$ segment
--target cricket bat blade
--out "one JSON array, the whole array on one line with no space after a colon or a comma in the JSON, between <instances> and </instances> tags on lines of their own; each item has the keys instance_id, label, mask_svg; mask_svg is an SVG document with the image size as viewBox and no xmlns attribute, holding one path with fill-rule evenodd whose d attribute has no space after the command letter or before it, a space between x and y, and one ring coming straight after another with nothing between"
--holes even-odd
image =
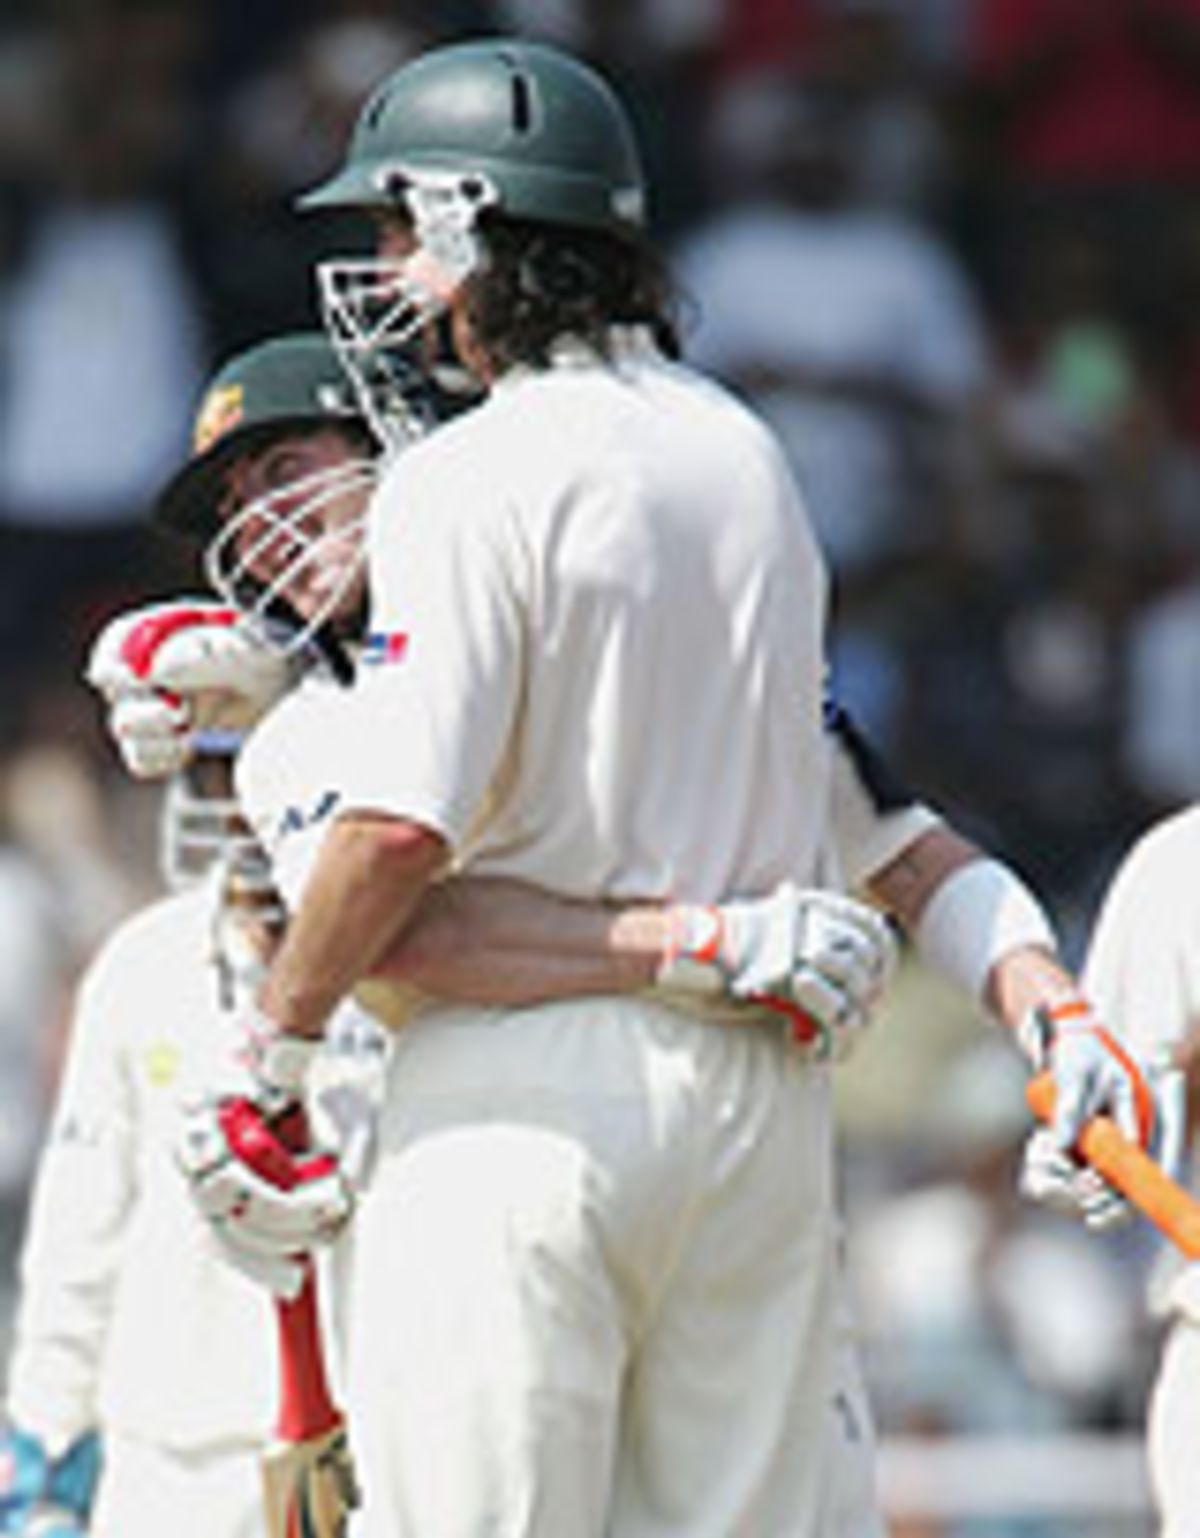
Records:
<instances>
[{"instance_id":1,"label":"cricket bat blade","mask_svg":"<svg viewBox=\"0 0 1200 1538\"><path fill-rule=\"evenodd\" d=\"M349 1514L359 1505L359 1495L344 1426L339 1425L319 1436L302 1443L276 1442L262 1457L262 1473L265 1517L270 1538L345 1538Z\"/></svg>"}]
</instances>

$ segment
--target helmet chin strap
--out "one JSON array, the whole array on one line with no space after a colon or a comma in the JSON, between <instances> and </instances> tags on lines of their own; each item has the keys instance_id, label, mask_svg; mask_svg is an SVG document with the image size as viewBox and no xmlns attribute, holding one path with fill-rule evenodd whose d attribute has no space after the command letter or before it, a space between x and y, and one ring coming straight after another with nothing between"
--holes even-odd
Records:
<instances>
[{"instance_id":1,"label":"helmet chin strap","mask_svg":"<svg viewBox=\"0 0 1200 1538\"><path fill-rule=\"evenodd\" d=\"M471 273L478 269L482 259L482 248L476 226L481 210L499 205L499 194L495 186L484 174L428 171L402 172L401 198L412 220L418 248L405 262L405 271L447 302Z\"/></svg>"},{"instance_id":2,"label":"helmet chin strap","mask_svg":"<svg viewBox=\"0 0 1200 1538\"><path fill-rule=\"evenodd\" d=\"M392 452L401 451L428 427L402 406L398 412L391 388L389 353L396 354L442 320L466 279L481 266L486 254L476 226L481 211L500 202L497 187L483 174L416 169L399 166L380 174L380 193L408 214L415 238L414 250L403 256L321 262L316 273L324 326L355 389L359 405L380 441Z\"/></svg>"}]
</instances>

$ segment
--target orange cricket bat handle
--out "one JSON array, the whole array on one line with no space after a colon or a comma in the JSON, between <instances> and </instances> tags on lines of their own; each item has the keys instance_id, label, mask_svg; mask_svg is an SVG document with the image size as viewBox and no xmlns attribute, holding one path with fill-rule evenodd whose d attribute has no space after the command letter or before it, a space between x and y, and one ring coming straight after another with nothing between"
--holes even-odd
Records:
<instances>
[{"instance_id":1,"label":"orange cricket bat handle","mask_svg":"<svg viewBox=\"0 0 1200 1538\"><path fill-rule=\"evenodd\" d=\"M1200 1203L1180 1184L1172 1179L1141 1147L1126 1137L1112 1119L1101 1115L1085 1124L1074 1151L1114 1186L1148 1219L1188 1257L1200 1260ZM1052 1120L1054 1105L1054 1083L1049 1073L1034 1077L1026 1087L1026 1099L1033 1113L1044 1122Z\"/></svg>"},{"instance_id":2,"label":"orange cricket bat handle","mask_svg":"<svg viewBox=\"0 0 1200 1538\"><path fill-rule=\"evenodd\" d=\"M330 1392L324 1363L314 1271L310 1261L301 1290L295 1299L276 1298L280 1370L280 1399L276 1429L280 1440L301 1443L334 1428L343 1418Z\"/></svg>"}]
</instances>

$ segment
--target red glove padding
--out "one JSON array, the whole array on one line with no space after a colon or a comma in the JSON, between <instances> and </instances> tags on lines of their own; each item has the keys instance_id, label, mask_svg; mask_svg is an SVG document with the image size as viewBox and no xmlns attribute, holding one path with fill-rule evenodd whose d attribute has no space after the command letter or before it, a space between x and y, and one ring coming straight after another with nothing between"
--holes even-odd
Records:
<instances>
[{"instance_id":1,"label":"red glove padding","mask_svg":"<svg viewBox=\"0 0 1200 1538\"><path fill-rule=\"evenodd\" d=\"M246 730L291 686L294 672L287 658L234 608L203 597L187 597L141 606L111 619L94 641L85 670L86 681L103 695L109 708L107 724L129 772L139 778L160 778L177 772L188 760L190 734L199 729Z\"/></svg>"},{"instance_id":2,"label":"red glove padding","mask_svg":"<svg viewBox=\"0 0 1200 1538\"><path fill-rule=\"evenodd\" d=\"M231 1261L284 1296L295 1297L303 1282L308 1254L333 1241L354 1211L355 1193L334 1152L311 1145L305 1114L299 1100L271 1117L251 1098L239 1096L208 1100L185 1110L185 1128L178 1157L194 1198Z\"/></svg>"}]
</instances>

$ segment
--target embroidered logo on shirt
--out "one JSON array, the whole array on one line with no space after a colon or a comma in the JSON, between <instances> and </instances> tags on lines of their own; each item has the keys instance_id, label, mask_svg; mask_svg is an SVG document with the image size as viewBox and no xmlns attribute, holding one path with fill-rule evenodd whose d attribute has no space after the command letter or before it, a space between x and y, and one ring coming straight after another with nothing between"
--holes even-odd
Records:
<instances>
[{"instance_id":1,"label":"embroidered logo on shirt","mask_svg":"<svg viewBox=\"0 0 1200 1538\"><path fill-rule=\"evenodd\" d=\"M179 1049L174 1043L167 1041L158 1041L150 1044L145 1053L144 1060L144 1067L147 1079L152 1087L161 1089L169 1085L176 1077L179 1066Z\"/></svg>"},{"instance_id":2,"label":"embroidered logo on shirt","mask_svg":"<svg viewBox=\"0 0 1200 1538\"><path fill-rule=\"evenodd\" d=\"M361 656L362 662L371 665L394 664L400 662L406 654L410 638L406 632L391 632L377 631L368 634L363 645Z\"/></svg>"},{"instance_id":3,"label":"embroidered logo on shirt","mask_svg":"<svg viewBox=\"0 0 1200 1538\"><path fill-rule=\"evenodd\" d=\"M290 806L283 811L277 825L276 839L281 840L316 825L330 816L336 808L341 797L337 790L330 789L323 792L310 807Z\"/></svg>"}]
</instances>

